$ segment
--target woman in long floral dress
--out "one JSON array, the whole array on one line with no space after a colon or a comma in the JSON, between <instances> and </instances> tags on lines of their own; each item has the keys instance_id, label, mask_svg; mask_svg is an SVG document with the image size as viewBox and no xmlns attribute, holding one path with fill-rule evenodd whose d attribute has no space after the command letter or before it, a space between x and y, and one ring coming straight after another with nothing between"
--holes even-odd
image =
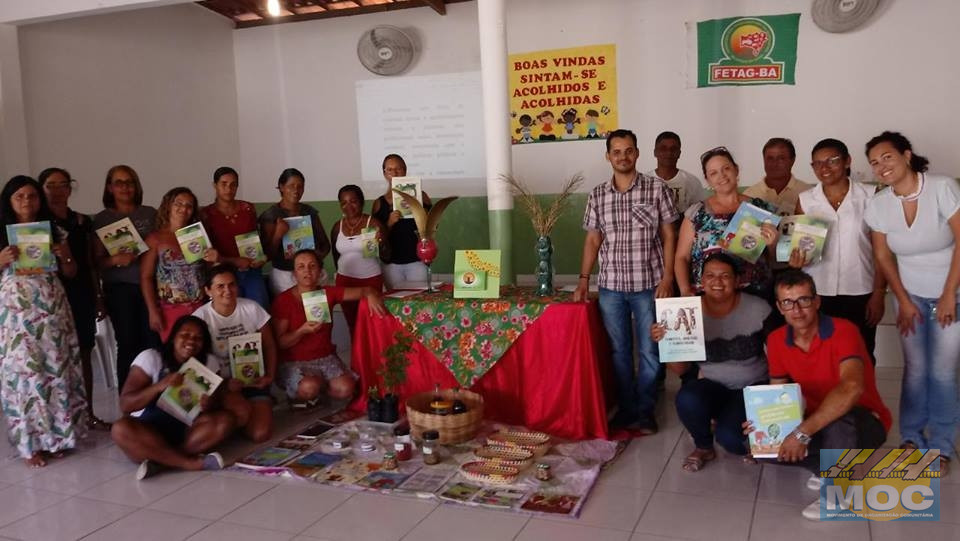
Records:
<instances>
[{"instance_id":1,"label":"woman in long floral dress","mask_svg":"<svg viewBox=\"0 0 960 541\"><path fill-rule=\"evenodd\" d=\"M85 406L77 336L64 289L56 273L18 274L15 269L20 250L7 238L6 225L51 220L42 187L33 178L17 175L7 183L0 194L0 254L0 401L7 424L9 441L32 468L45 466L49 456L57 456L72 448L85 433ZM61 273L70 277L78 271L66 242L59 242L55 230L52 249Z\"/></svg>"}]
</instances>

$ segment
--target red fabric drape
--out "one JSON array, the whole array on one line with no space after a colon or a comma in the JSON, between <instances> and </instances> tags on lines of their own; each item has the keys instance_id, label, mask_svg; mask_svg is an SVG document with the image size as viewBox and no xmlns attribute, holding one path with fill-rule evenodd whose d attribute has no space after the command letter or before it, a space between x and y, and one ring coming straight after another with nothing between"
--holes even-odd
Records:
<instances>
[{"instance_id":1,"label":"red fabric drape","mask_svg":"<svg viewBox=\"0 0 960 541\"><path fill-rule=\"evenodd\" d=\"M606 396L614 396L608 341L595 303L554 303L517 340L490 371L470 389L485 397L485 418L542 431L558 437L580 440L607 437ZM376 372L382 361L380 354L392 341L394 333L402 327L392 316L378 317L370 314L366 302L362 299L352 345L352 367L359 374L361 395L350 407L365 411L366 402L365 390L372 385L382 386ZM401 398L432 389L437 382L444 388L457 386L456 379L430 352L415 340L406 382L400 390Z\"/></svg>"}]
</instances>

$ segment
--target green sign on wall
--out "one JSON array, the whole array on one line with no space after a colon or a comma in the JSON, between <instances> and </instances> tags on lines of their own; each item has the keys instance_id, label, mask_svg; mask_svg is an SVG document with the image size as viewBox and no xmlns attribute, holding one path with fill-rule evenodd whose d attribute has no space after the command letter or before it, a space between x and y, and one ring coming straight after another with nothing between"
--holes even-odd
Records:
<instances>
[{"instance_id":1,"label":"green sign on wall","mask_svg":"<svg viewBox=\"0 0 960 541\"><path fill-rule=\"evenodd\" d=\"M771 16L737 17L697 22L698 72L698 87L728 85L795 84L795 73L799 19L800 13Z\"/></svg>"}]
</instances>

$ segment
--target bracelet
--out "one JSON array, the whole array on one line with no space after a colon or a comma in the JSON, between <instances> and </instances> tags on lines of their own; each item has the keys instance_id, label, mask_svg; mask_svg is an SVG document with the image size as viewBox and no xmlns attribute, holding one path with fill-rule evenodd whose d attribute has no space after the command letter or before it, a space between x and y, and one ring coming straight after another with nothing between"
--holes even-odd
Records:
<instances>
[{"instance_id":1,"label":"bracelet","mask_svg":"<svg viewBox=\"0 0 960 541\"><path fill-rule=\"evenodd\" d=\"M589 280L590 279L590 275L588 274L580 274L579 277L581 279L585 279Z\"/></svg>"}]
</instances>

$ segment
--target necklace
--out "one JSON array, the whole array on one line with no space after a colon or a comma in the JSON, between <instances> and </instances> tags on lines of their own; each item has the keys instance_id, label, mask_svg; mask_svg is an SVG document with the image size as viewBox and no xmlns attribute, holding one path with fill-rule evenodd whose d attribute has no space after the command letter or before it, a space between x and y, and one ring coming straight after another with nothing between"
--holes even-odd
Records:
<instances>
[{"instance_id":1,"label":"necklace","mask_svg":"<svg viewBox=\"0 0 960 541\"><path fill-rule=\"evenodd\" d=\"M919 173L918 178L918 186L916 190L912 193L904 195L897 194L891 186L892 193L900 200L904 202L909 202L914 201L918 199L922 191L924 185L924 181L925 175Z\"/></svg>"},{"instance_id":2,"label":"necklace","mask_svg":"<svg viewBox=\"0 0 960 541\"><path fill-rule=\"evenodd\" d=\"M839 197L835 199L827 196L828 201L835 210L838 210L845 198L849 190L849 186Z\"/></svg>"},{"instance_id":3,"label":"necklace","mask_svg":"<svg viewBox=\"0 0 960 541\"><path fill-rule=\"evenodd\" d=\"M343 224L347 227L342 228L345 235L352 236L349 232L354 232L353 235L358 234L360 225L362 223L364 216L361 214L351 223L347 217L343 217Z\"/></svg>"}]
</instances>

